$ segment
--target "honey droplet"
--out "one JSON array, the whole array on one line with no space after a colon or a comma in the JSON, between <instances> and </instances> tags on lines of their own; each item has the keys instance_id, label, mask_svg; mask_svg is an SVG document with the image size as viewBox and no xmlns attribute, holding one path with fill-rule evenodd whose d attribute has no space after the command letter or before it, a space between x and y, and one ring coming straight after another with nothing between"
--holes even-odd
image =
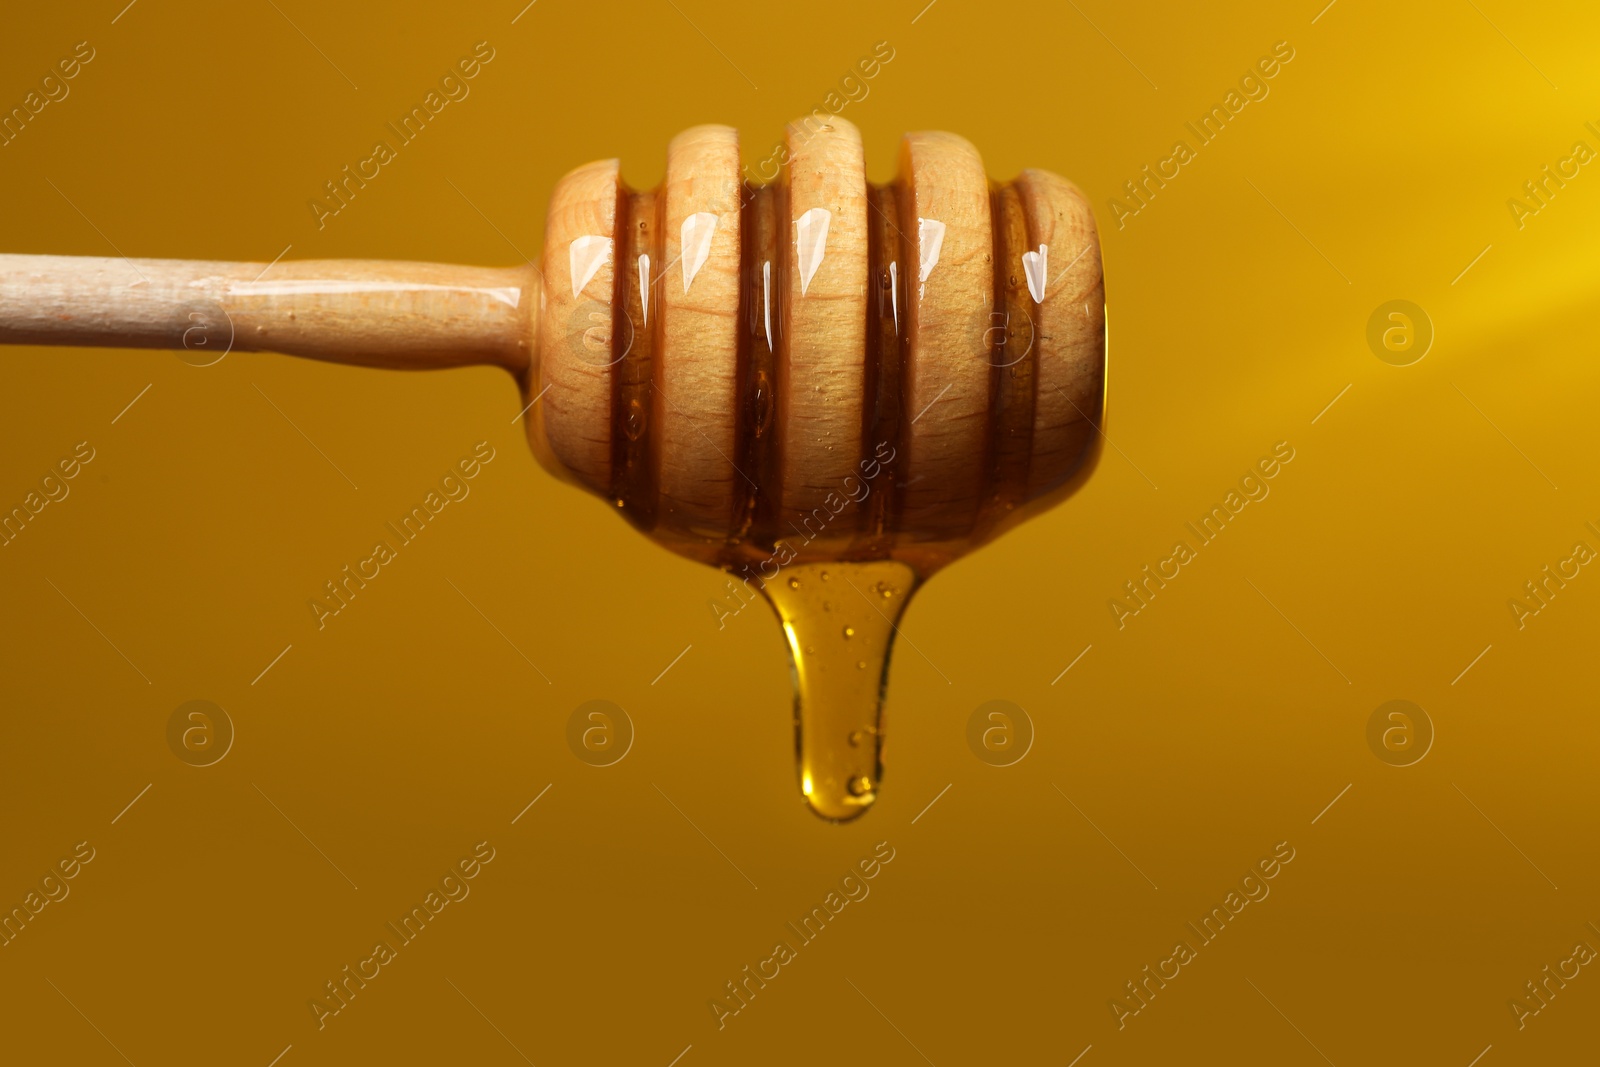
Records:
<instances>
[{"instance_id":1,"label":"honey droplet","mask_svg":"<svg viewBox=\"0 0 1600 1067\"><path fill-rule=\"evenodd\" d=\"M909 597L904 594L887 603L872 594L883 589L914 590L918 578L908 565L893 560L859 563L805 564L793 564L789 582L767 583L761 589L779 614L790 651L796 688L795 707L797 766L803 796L814 813L834 823L856 818L875 802L881 775L883 680L895 630ZM821 584L839 577L838 592Z\"/></svg>"}]
</instances>

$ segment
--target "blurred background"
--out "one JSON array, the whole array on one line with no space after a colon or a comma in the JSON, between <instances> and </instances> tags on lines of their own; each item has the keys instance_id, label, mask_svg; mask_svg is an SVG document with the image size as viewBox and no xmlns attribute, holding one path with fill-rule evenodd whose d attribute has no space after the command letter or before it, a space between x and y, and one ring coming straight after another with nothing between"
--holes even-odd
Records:
<instances>
[{"instance_id":1,"label":"blurred background","mask_svg":"<svg viewBox=\"0 0 1600 1067\"><path fill-rule=\"evenodd\" d=\"M660 181L669 137L699 122L735 124L755 174L792 117L833 106L863 131L872 179L889 181L903 131L947 128L972 140L996 180L1039 166L1079 183L1101 223L1110 337L1108 445L1078 495L937 576L911 604L890 679L886 782L875 811L846 827L813 818L795 788L788 665L777 624L760 603L716 626L724 576L671 555L537 468L525 445L515 384L493 368L408 375L245 354L9 349L0 354L0 504L60 491L0 551L4 731L0 907L13 916L0 955L5 1047L17 1062L244 1063L994 1063L1553 1064L1593 1047L1600 983L1583 964L1600 948L1594 649L1600 608L1595 345L1600 118L1594 9L1493 0L1185 5L908 3L350 3L113 1L8 10L0 43L0 109L25 108L0 151L0 248L7 252L255 260L358 256L511 265L539 253L549 189L572 166L615 155L635 188ZM483 441L495 457L414 544L321 629L307 604ZM474 50L493 58L335 217L308 205ZM1209 545L1188 531L1276 449L1293 455ZM893 856L810 944L790 929L873 856ZM615 763L569 743L569 719L597 699L629 746ZM1196 555L1134 615L1110 604L1180 542ZM969 744L971 717L1006 700L1008 734ZM410 944L389 929L433 890L438 912ZM795 956L737 1001L726 986L765 966L783 940ZM1207 144L1190 129L1216 106L1229 120ZM1218 906L1231 918L1213 942L1191 929Z\"/></svg>"}]
</instances>

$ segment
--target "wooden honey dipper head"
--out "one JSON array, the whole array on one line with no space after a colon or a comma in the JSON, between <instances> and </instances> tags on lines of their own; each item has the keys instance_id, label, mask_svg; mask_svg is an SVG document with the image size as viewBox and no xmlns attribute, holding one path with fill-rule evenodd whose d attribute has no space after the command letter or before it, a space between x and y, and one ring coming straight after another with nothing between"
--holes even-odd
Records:
<instances>
[{"instance_id":1,"label":"wooden honey dipper head","mask_svg":"<svg viewBox=\"0 0 1600 1067\"><path fill-rule=\"evenodd\" d=\"M861 138L853 125L792 123L786 131L787 165L777 184L761 188L742 181L736 132L723 126L694 127L671 141L663 186L639 193L623 185L615 159L580 167L557 184L548 213L536 353L525 378L529 439L546 468L613 502L639 529L675 552L731 571L730 598L765 595L780 615L794 670L797 762L802 793L813 812L834 822L856 818L875 802L882 773L882 697L895 625L917 584L950 561L1066 495L1088 469L1104 399L1104 299L1097 234L1086 200L1070 182L1038 170L994 186L969 142L946 133L910 134L902 142L898 180L882 188L867 183Z\"/></svg>"},{"instance_id":2,"label":"wooden honey dipper head","mask_svg":"<svg viewBox=\"0 0 1600 1067\"><path fill-rule=\"evenodd\" d=\"M1073 184L1033 169L1004 185L990 184L975 148L946 132L909 134L901 145L899 179L881 188L866 181L861 137L849 122L793 122L786 131L787 165L778 183L761 188L742 181L737 133L726 126L697 126L672 139L663 185L641 193L622 184L617 160L594 162L563 177L551 198L542 264L544 283L526 399L540 398L527 423L534 451L551 471L613 502L638 528L681 555L734 569L840 560L897 559L923 577L1065 494L1091 454L1103 401L1105 354L1104 301L1098 241L1089 205Z\"/></svg>"},{"instance_id":3,"label":"wooden honey dipper head","mask_svg":"<svg viewBox=\"0 0 1600 1067\"><path fill-rule=\"evenodd\" d=\"M945 564L1068 494L1089 471L1104 399L1105 331L1100 255L1091 211L1074 185L1032 169L1008 184L991 185L971 144L948 133L909 134L902 142L898 180L881 188L867 183L858 131L838 118L789 125L786 169L774 186L743 182L736 132L724 126L697 126L671 141L663 186L640 193L624 186L615 160L587 164L564 177L551 197L542 267L490 268L368 261L237 263L0 254L0 343L186 348L204 365L232 351L273 351L341 362L414 369L493 362L520 377L531 445L549 471L611 501L637 527L671 550L732 572L728 594L740 604L761 594L777 609L794 664L797 759L802 792L814 812L835 822L857 817L875 801L882 770L882 694L895 625L916 585Z\"/></svg>"}]
</instances>

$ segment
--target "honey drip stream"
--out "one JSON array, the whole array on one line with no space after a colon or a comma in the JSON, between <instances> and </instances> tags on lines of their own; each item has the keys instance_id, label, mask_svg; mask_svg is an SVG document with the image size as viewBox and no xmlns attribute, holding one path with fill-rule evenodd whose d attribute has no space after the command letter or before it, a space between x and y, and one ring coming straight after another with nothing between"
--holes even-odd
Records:
<instances>
[{"instance_id":1,"label":"honey drip stream","mask_svg":"<svg viewBox=\"0 0 1600 1067\"><path fill-rule=\"evenodd\" d=\"M778 614L789 647L795 695L796 758L802 793L812 812L837 823L860 817L875 801L882 776L883 706L890 655L897 624L918 581L911 567L890 559L868 562L793 564L762 588Z\"/></svg>"}]
</instances>

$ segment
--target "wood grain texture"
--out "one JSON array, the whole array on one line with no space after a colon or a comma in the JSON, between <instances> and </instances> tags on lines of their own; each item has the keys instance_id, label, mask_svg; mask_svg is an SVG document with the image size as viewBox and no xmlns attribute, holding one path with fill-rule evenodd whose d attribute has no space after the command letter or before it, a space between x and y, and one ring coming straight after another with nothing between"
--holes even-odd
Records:
<instances>
[{"instance_id":1,"label":"wood grain texture","mask_svg":"<svg viewBox=\"0 0 1600 1067\"><path fill-rule=\"evenodd\" d=\"M233 352L267 351L377 367L438 368L492 362L515 372L529 364L531 328L538 297L538 281L532 270L370 260L319 260L261 263L47 256L0 255L0 344L60 344L133 348L189 349L198 357Z\"/></svg>"},{"instance_id":2,"label":"wood grain texture","mask_svg":"<svg viewBox=\"0 0 1600 1067\"><path fill-rule=\"evenodd\" d=\"M616 360L613 350L614 307L616 275L615 231L619 188L619 161L606 159L569 172L554 188L548 213L543 254L544 300L539 322L539 369L537 390L548 388L534 412L553 458L588 488L603 495L610 493L612 469L612 394ZM606 247L594 242L608 242L612 245L586 282L582 276Z\"/></svg>"},{"instance_id":3,"label":"wood grain texture","mask_svg":"<svg viewBox=\"0 0 1600 1067\"><path fill-rule=\"evenodd\" d=\"M747 477L735 468L737 411L737 320L740 268L740 161L736 130L723 126L700 126L681 133L669 145L664 188L664 268L651 419L658 500L657 523L691 538L721 541L727 535L743 490L736 483ZM697 248L683 246L685 222L702 215L692 226L702 234L706 215L716 221L703 262Z\"/></svg>"},{"instance_id":4,"label":"wood grain texture","mask_svg":"<svg viewBox=\"0 0 1600 1067\"><path fill-rule=\"evenodd\" d=\"M1035 498L1062 485L1082 462L1101 420L1104 390L1105 297L1097 231L1088 202L1074 184L1043 170L1024 170L1015 182L1026 218L1029 249L1044 245L1050 249L1047 285L1043 302L1034 311L1034 334L1038 348L1038 393L1033 423L1032 461L1028 474L1027 493Z\"/></svg>"},{"instance_id":5,"label":"wood grain texture","mask_svg":"<svg viewBox=\"0 0 1600 1067\"><path fill-rule=\"evenodd\" d=\"M946 132L908 133L902 144L900 176L909 193L902 200L901 228L908 244L907 263L920 265L929 222L944 226L938 260L921 283L908 282L908 357L905 375L906 446L897 475L903 486L899 524L903 531L933 542L962 537L970 529L981 502L990 400L990 362L987 339L994 299L994 263L989 184L976 149L967 140Z\"/></svg>"},{"instance_id":6,"label":"wood grain texture","mask_svg":"<svg viewBox=\"0 0 1600 1067\"><path fill-rule=\"evenodd\" d=\"M788 125L788 208L781 339L777 368L778 522L818 531L825 545L848 543L859 520L859 514L843 515L843 502L860 479L866 370L868 240L865 162L861 138L855 127L836 117L821 126L814 120ZM801 220L808 217L814 234L820 212L827 212L826 239L816 263L805 263L800 251ZM806 285L802 267L815 268Z\"/></svg>"}]
</instances>

